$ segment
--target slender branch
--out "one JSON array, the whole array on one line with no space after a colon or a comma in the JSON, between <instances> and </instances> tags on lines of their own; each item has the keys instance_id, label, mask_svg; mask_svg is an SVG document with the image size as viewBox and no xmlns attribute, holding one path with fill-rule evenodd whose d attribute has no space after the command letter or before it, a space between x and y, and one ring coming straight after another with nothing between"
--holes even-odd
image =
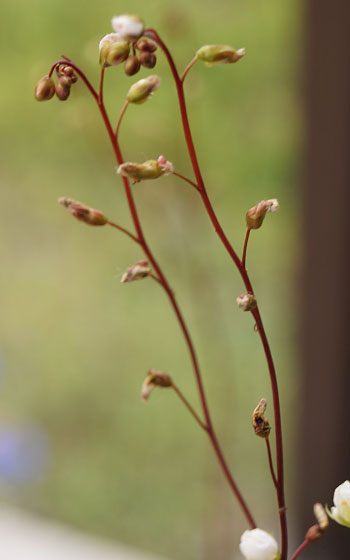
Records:
<instances>
[{"instance_id":1,"label":"slender branch","mask_svg":"<svg viewBox=\"0 0 350 560\"><path fill-rule=\"evenodd\" d=\"M99 104L102 104L103 102L103 93L104 77L105 69L103 66L101 69L100 85L99 92L99 96L98 100Z\"/></svg>"},{"instance_id":2,"label":"slender branch","mask_svg":"<svg viewBox=\"0 0 350 560\"><path fill-rule=\"evenodd\" d=\"M155 281L161 285L162 285L162 283L160 279L155 275L152 273L150 273L149 276L151 278Z\"/></svg>"},{"instance_id":3,"label":"slender branch","mask_svg":"<svg viewBox=\"0 0 350 560\"><path fill-rule=\"evenodd\" d=\"M241 276L246 288L249 293L254 293L252 285L246 270L224 232L213 208L207 193L200 169L189 123L186 104L182 82L180 78L174 61L170 52L155 30L151 29L147 29L144 34L154 40L160 47L163 51L168 61L176 86L184 132L190 158L199 189L204 205L215 230L237 268ZM258 307L251 311L256 322L264 350L269 372L273 396L275 423L276 453L277 461L277 479L278 485L276 490L278 499L281 533L281 560L286 560L288 548L286 512L285 503L284 488L283 446L279 394L275 368L270 348Z\"/></svg>"},{"instance_id":4,"label":"slender branch","mask_svg":"<svg viewBox=\"0 0 350 560\"><path fill-rule=\"evenodd\" d=\"M203 429L208 432L208 428L206 425L200 418L191 405L177 386L176 386L173 382L172 387L178 396L186 407L197 422L201 427Z\"/></svg>"},{"instance_id":5,"label":"slender branch","mask_svg":"<svg viewBox=\"0 0 350 560\"><path fill-rule=\"evenodd\" d=\"M276 489L278 488L278 484L274 469L271 452L270 442L268 437L265 439L267 450L269 465L271 475L274 485Z\"/></svg>"},{"instance_id":6,"label":"slender branch","mask_svg":"<svg viewBox=\"0 0 350 560\"><path fill-rule=\"evenodd\" d=\"M245 270L246 268L246 260L247 248L250 234L251 230L250 228L247 228L246 234L243 251L241 262L242 262L242 268L243 266Z\"/></svg>"},{"instance_id":7,"label":"slender branch","mask_svg":"<svg viewBox=\"0 0 350 560\"><path fill-rule=\"evenodd\" d=\"M202 407L206 422L208 435L212 443L216 455L231 489L236 497L251 528L255 528L256 524L245 501L238 488L231 474L216 437L209 412L196 353L188 329L174 295L174 293L150 249L145 239L141 225L128 178L123 176L122 178L131 216L136 230L138 242L140 243L145 254L151 263L163 287L167 294L182 331L190 356L199 392ZM97 104L112 145L119 166L124 162L117 138L113 130L103 102L100 103L98 95L83 72L73 63L69 61L68 64L73 67L84 82L93 96ZM50 76L57 65L62 63L62 61L58 61L51 67Z\"/></svg>"},{"instance_id":8,"label":"slender branch","mask_svg":"<svg viewBox=\"0 0 350 560\"><path fill-rule=\"evenodd\" d=\"M140 242L138 238L130 232L121 226L113 222L109 221L106 223L112 227L122 232L128 236L134 241L139 244L140 244Z\"/></svg>"},{"instance_id":9,"label":"slender branch","mask_svg":"<svg viewBox=\"0 0 350 560\"><path fill-rule=\"evenodd\" d=\"M115 132L116 139L118 139L119 129L124 115L129 104L128 100L126 100L124 104L120 113L116 127Z\"/></svg>"},{"instance_id":10,"label":"slender branch","mask_svg":"<svg viewBox=\"0 0 350 560\"><path fill-rule=\"evenodd\" d=\"M81 78L87 87L97 103L98 101L98 95L97 93L84 73L72 62L67 57L63 57L63 59L56 61L52 66L49 73L49 77L51 77L53 72L55 69L57 65L64 64L68 66L71 66Z\"/></svg>"},{"instance_id":11,"label":"slender branch","mask_svg":"<svg viewBox=\"0 0 350 560\"><path fill-rule=\"evenodd\" d=\"M310 543L309 541L305 539L298 548L295 552L291 558L291 560L295 560L308 545Z\"/></svg>"},{"instance_id":12,"label":"slender branch","mask_svg":"<svg viewBox=\"0 0 350 560\"><path fill-rule=\"evenodd\" d=\"M195 56L186 67L180 79L182 83L183 83L187 75L190 70L198 60L197 56Z\"/></svg>"},{"instance_id":13,"label":"slender branch","mask_svg":"<svg viewBox=\"0 0 350 560\"><path fill-rule=\"evenodd\" d=\"M188 183L192 186L197 190L199 191L199 189L198 185L186 177L177 172L173 171L173 173L172 174L178 177L184 181Z\"/></svg>"}]
</instances>

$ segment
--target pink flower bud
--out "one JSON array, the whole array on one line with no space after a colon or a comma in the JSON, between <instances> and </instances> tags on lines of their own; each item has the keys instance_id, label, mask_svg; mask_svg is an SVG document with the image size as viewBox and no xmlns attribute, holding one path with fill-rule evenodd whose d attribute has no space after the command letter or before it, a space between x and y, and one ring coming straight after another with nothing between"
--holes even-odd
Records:
<instances>
[{"instance_id":1,"label":"pink flower bud","mask_svg":"<svg viewBox=\"0 0 350 560\"><path fill-rule=\"evenodd\" d=\"M66 197L59 198L59 203L68 209L73 216L77 219L89 225L96 226L100 226L105 225L108 221L101 211L91 208L79 202Z\"/></svg>"},{"instance_id":2,"label":"pink flower bud","mask_svg":"<svg viewBox=\"0 0 350 560\"><path fill-rule=\"evenodd\" d=\"M277 199L271 199L267 200L263 200L253 207L248 210L246 214L246 221L248 229L256 229L260 228L263 222L265 217L268 212L275 212L279 209L279 204Z\"/></svg>"},{"instance_id":3,"label":"pink flower bud","mask_svg":"<svg viewBox=\"0 0 350 560\"><path fill-rule=\"evenodd\" d=\"M256 299L254 295L249 293L243 293L239 296L236 299L238 307L244 311L250 311L256 307L257 303Z\"/></svg>"},{"instance_id":4,"label":"pink flower bud","mask_svg":"<svg viewBox=\"0 0 350 560\"><path fill-rule=\"evenodd\" d=\"M151 269L148 264L147 260L140 260L128 268L126 272L123 275L121 279L121 283L126 283L142 279L150 275Z\"/></svg>"}]
</instances>

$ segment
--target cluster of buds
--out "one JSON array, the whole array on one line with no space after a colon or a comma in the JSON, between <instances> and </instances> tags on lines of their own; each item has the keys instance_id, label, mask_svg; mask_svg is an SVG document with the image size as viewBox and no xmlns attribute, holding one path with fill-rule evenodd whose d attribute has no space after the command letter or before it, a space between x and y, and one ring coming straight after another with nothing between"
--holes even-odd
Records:
<instances>
[{"instance_id":1,"label":"cluster of buds","mask_svg":"<svg viewBox=\"0 0 350 560\"><path fill-rule=\"evenodd\" d=\"M245 531L241 537L240 550L246 560L280 560L280 555L277 543L273 536L265 531L258 528Z\"/></svg>"},{"instance_id":2,"label":"cluster of buds","mask_svg":"<svg viewBox=\"0 0 350 560\"><path fill-rule=\"evenodd\" d=\"M248 293L242 293L236 299L238 307L244 311L250 311L257 307L257 302L256 298L254 294Z\"/></svg>"},{"instance_id":3,"label":"cluster of buds","mask_svg":"<svg viewBox=\"0 0 350 560\"><path fill-rule=\"evenodd\" d=\"M263 200L248 210L246 214L246 221L248 229L259 229L261 226L267 213L270 212L276 212L279 208L279 204L277 199L271 199L267 200Z\"/></svg>"},{"instance_id":4,"label":"cluster of buds","mask_svg":"<svg viewBox=\"0 0 350 560\"><path fill-rule=\"evenodd\" d=\"M66 197L61 197L58 201L60 204L67 208L72 215L78 220L83 222L89 225L96 226L100 226L104 225L108 223L107 219L101 211L91 208L90 208L84 204Z\"/></svg>"},{"instance_id":5,"label":"cluster of buds","mask_svg":"<svg viewBox=\"0 0 350 560\"><path fill-rule=\"evenodd\" d=\"M145 401L147 401L151 393L156 387L161 387L166 388L174 386L172 380L170 376L164 372L153 369L151 369L148 374L143 383L141 393L141 398Z\"/></svg>"},{"instance_id":6,"label":"cluster of buds","mask_svg":"<svg viewBox=\"0 0 350 560\"><path fill-rule=\"evenodd\" d=\"M141 65L147 68L153 68L156 64L156 55L154 54L157 49L157 44L144 38L140 39L144 31L144 23L142 19L134 15L121 15L112 18L112 27L115 31L106 35L102 38L99 45L100 59L100 64L105 68L111 66L115 66L125 62L124 70L127 75L131 76L137 73L140 69ZM135 54L137 49L140 55Z\"/></svg>"},{"instance_id":7,"label":"cluster of buds","mask_svg":"<svg viewBox=\"0 0 350 560\"><path fill-rule=\"evenodd\" d=\"M245 54L245 49L243 48L236 50L229 46L223 45L205 45L198 50L196 54L196 58L204 62L208 66L212 66L216 64L221 64L234 63L241 59Z\"/></svg>"},{"instance_id":8,"label":"cluster of buds","mask_svg":"<svg viewBox=\"0 0 350 560\"><path fill-rule=\"evenodd\" d=\"M70 94L71 86L77 81L77 77L72 67L67 64L61 64L56 67L56 73L58 77L58 81L56 86L53 79L47 75L41 78L38 82L35 89L35 98L39 101L45 101L51 99L55 93L59 100L64 101L68 98Z\"/></svg>"},{"instance_id":9,"label":"cluster of buds","mask_svg":"<svg viewBox=\"0 0 350 560\"><path fill-rule=\"evenodd\" d=\"M266 410L267 406L267 402L265 399L261 399L254 411L252 421L255 434L260 437L264 438L268 438L271 430L268 420L265 418L264 414Z\"/></svg>"},{"instance_id":10,"label":"cluster of buds","mask_svg":"<svg viewBox=\"0 0 350 560\"><path fill-rule=\"evenodd\" d=\"M148 261L144 260L140 260L128 268L126 272L122 276L121 283L126 283L142 279L150 275L151 273L151 269L149 266Z\"/></svg>"},{"instance_id":11,"label":"cluster of buds","mask_svg":"<svg viewBox=\"0 0 350 560\"><path fill-rule=\"evenodd\" d=\"M173 164L165 159L164 156L159 156L157 160L151 160L141 163L126 162L120 165L117 169L118 174L132 179L134 183L140 182L142 180L156 179L162 176L167 176L174 172Z\"/></svg>"}]
</instances>

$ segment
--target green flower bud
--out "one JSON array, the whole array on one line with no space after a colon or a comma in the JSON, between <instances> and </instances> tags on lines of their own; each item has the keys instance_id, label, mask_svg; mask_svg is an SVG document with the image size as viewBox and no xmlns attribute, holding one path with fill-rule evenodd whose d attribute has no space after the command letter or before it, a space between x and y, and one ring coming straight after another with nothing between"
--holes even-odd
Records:
<instances>
[{"instance_id":1,"label":"green flower bud","mask_svg":"<svg viewBox=\"0 0 350 560\"><path fill-rule=\"evenodd\" d=\"M131 178L135 183L144 180L156 179L164 175L165 176L170 175L174 170L173 164L165 159L163 156L159 156L158 160L149 160L143 163L139 163L127 162L120 165L117 170L117 174Z\"/></svg>"},{"instance_id":2,"label":"green flower bud","mask_svg":"<svg viewBox=\"0 0 350 560\"><path fill-rule=\"evenodd\" d=\"M51 99L54 96L55 92L55 85L53 80L46 75L46 76L42 77L38 82L35 89L35 98L39 101L43 101Z\"/></svg>"},{"instance_id":3,"label":"green flower bud","mask_svg":"<svg viewBox=\"0 0 350 560\"><path fill-rule=\"evenodd\" d=\"M121 40L119 36L115 33L111 33L102 38L99 45L100 55L99 61L101 66L106 67L118 65L127 59L129 55L130 51L130 46L129 42L125 40Z\"/></svg>"},{"instance_id":4,"label":"green flower bud","mask_svg":"<svg viewBox=\"0 0 350 560\"><path fill-rule=\"evenodd\" d=\"M157 75L152 75L147 78L139 80L139 81L132 85L126 97L127 101L138 104L144 103L153 93L157 89L159 88L160 83L160 79Z\"/></svg>"},{"instance_id":5,"label":"green flower bud","mask_svg":"<svg viewBox=\"0 0 350 560\"><path fill-rule=\"evenodd\" d=\"M58 202L68 209L73 216L77 219L89 225L96 226L100 226L105 225L108 221L101 211L91 208L90 208L84 204L66 197L63 197L58 200Z\"/></svg>"},{"instance_id":6,"label":"green flower bud","mask_svg":"<svg viewBox=\"0 0 350 560\"><path fill-rule=\"evenodd\" d=\"M245 49L243 48L236 50L229 46L219 45L207 45L202 47L197 51L196 55L198 59L204 62L207 66L211 66L215 64L235 63L236 62L245 55Z\"/></svg>"}]
</instances>

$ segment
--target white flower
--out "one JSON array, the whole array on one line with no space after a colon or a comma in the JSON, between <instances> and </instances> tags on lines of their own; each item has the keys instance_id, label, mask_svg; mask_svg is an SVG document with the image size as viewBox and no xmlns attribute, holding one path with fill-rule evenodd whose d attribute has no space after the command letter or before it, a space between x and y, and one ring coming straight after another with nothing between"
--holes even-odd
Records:
<instances>
[{"instance_id":1,"label":"white flower","mask_svg":"<svg viewBox=\"0 0 350 560\"><path fill-rule=\"evenodd\" d=\"M280 557L276 540L270 534L263 530L257 528L255 529L245 531L241 537L240 549L246 560L278 560Z\"/></svg>"},{"instance_id":2,"label":"white flower","mask_svg":"<svg viewBox=\"0 0 350 560\"><path fill-rule=\"evenodd\" d=\"M343 526L350 527L350 482L347 480L336 488L334 494L333 499L334 503L334 507L331 508L331 512L327 511L327 512L331 518Z\"/></svg>"},{"instance_id":3,"label":"white flower","mask_svg":"<svg viewBox=\"0 0 350 560\"><path fill-rule=\"evenodd\" d=\"M144 31L144 23L142 19L138 16L134 15L125 14L118 16L114 16L111 21L112 27L121 39L129 40L134 41L141 37Z\"/></svg>"}]
</instances>

